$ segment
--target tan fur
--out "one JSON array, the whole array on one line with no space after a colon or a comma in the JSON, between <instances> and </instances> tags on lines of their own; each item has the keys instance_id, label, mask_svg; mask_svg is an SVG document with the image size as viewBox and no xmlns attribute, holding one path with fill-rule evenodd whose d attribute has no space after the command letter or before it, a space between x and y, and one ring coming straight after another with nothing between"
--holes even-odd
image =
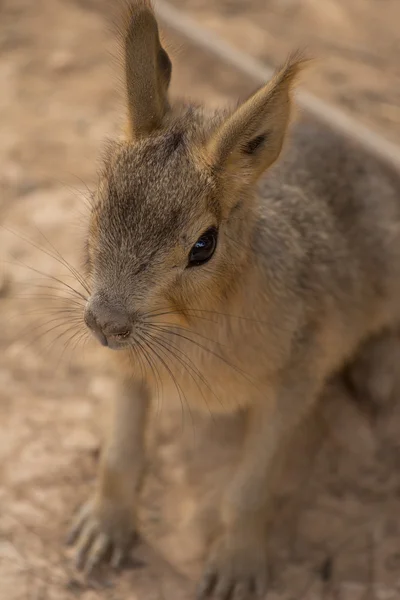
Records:
<instances>
[{"instance_id":1,"label":"tan fur","mask_svg":"<svg viewBox=\"0 0 400 600\"><path fill-rule=\"evenodd\" d=\"M255 169L255 161L253 161L251 172L252 176L256 179L277 159L281 151L290 117L292 88L305 61L293 54L268 84L256 92L231 115L217 130L206 145L206 162L213 167L237 168L237 163L244 159L240 155L240 148L242 144L267 131L268 139L267 151L261 154L259 163Z\"/></svg>"},{"instance_id":2,"label":"tan fur","mask_svg":"<svg viewBox=\"0 0 400 600\"><path fill-rule=\"evenodd\" d=\"M72 539L78 537L78 561L92 568L112 545L118 563L134 527L135 506L144 470L143 442L148 402L161 394L164 404L173 396L194 407L213 413L243 409L248 428L242 456L220 509L225 531L210 550L209 561L198 593L201 599L213 594L238 600L265 590L265 534L271 516L269 490L290 436L314 404L327 378L349 361L364 340L386 328L398 327L400 312L400 186L398 176L357 147L313 120L305 120L293 130L284 157L261 177L279 156L287 130L291 107L291 91L302 63L290 59L272 80L235 110L209 114L202 108L168 103L167 90L169 78L153 13L145 1L130 6L124 38L127 76L127 99L130 117L129 137L108 147L88 240L88 268L93 287L84 318L104 341L122 350L114 355L122 383L109 442L104 449L97 494L82 512L72 531ZM218 243L213 257L204 265L187 268L189 251L206 230L218 227Z\"/></svg>"}]
</instances>

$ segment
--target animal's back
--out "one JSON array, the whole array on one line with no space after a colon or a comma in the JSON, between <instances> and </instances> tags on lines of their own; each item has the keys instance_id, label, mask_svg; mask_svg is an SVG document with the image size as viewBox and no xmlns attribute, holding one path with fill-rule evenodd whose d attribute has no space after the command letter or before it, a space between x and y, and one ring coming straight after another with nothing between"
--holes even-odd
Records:
<instances>
[{"instance_id":1,"label":"animal's back","mask_svg":"<svg viewBox=\"0 0 400 600\"><path fill-rule=\"evenodd\" d=\"M284 153L278 167L287 183L300 186L308 193L312 193L319 197L322 202L327 204L338 219L338 224L347 228L354 224L354 219L368 214L371 222L377 215L379 219L390 213L392 218L400 221L400 174L371 154L354 141L313 118L303 118L289 136L288 151ZM386 213L381 212L386 208Z\"/></svg>"},{"instance_id":2,"label":"animal's back","mask_svg":"<svg viewBox=\"0 0 400 600\"><path fill-rule=\"evenodd\" d=\"M312 298L329 298L338 304L340 310L346 308L350 324L357 314L362 320L367 312L372 320L376 313L398 311L400 318L400 175L350 140L315 120L305 118L294 128L283 157L260 184L263 200L261 209L262 217L256 243L268 259L264 264L273 269L269 239L272 231L281 237L281 243L294 243L299 252L283 253L277 257L281 267L288 255L295 264L286 263L283 267L297 273L293 291L297 294L306 295L308 304ZM272 245L276 248L278 239L274 239Z\"/></svg>"},{"instance_id":3,"label":"animal's back","mask_svg":"<svg viewBox=\"0 0 400 600\"><path fill-rule=\"evenodd\" d=\"M395 321L400 323L400 176L354 143L314 120L304 119L294 128L284 155L260 184L262 199L259 222L254 237L255 254L259 260L266 286L274 282L273 295L277 315L283 306L295 307L305 335L308 329L323 325L324 336L352 352L359 342L368 335Z\"/></svg>"}]
</instances>

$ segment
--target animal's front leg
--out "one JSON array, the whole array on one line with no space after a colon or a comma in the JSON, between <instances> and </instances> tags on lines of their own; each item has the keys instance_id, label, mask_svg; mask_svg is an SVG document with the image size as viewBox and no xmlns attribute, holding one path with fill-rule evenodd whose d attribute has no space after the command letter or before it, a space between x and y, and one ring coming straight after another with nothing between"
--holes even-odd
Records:
<instances>
[{"instance_id":1,"label":"animal's front leg","mask_svg":"<svg viewBox=\"0 0 400 600\"><path fill-rule=\"evenodd\" d=\"M222 507L222 519L224 530L220 538L216 540L211 549L206 568L198 589L198 599L213 598L220 600L246 600L264 597L267 585L266 533L271 514L271 483L275 470L279 468L286 444L293 431L301 422L316 395L314 386L305 385L298 387L289 384L270 391L267 397L251 407L248 417L248 425L241 459L233 479L224 496Z\"/></svg>"},{"instance_id":2,"label":"animal's front leg","mask_svg":"<svg viewBox=\"0 0 400 600\"><path fill-rule=\"evenodd\" d=\"M109 556L113 565L119 567L130 547L136 531L136 507L144 469L144 437L148 408L147 392L141 384L131 381L122 383L113 408L113 416L107 442L102 453L96 490L91 499L83 506L71 528L68 543L77 543L76 560L78 567L90 571L100 562Z\"/></svg>"}]
</instances>

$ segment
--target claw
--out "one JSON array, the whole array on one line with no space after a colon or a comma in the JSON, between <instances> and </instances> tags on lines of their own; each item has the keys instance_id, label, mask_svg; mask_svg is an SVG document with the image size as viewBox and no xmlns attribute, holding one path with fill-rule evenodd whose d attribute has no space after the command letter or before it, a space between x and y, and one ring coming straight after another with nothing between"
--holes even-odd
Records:
<instances>
[{"instance_id":1,"label":"claw","mask_svg":"<svg viewBox=\"0 0 400 600\"><path fill-rule=\"evenodd\" d=\"M249 597L252 597L252 586L250 581L242 581L238 583L237 583L234 590L232 597L233 600L248 600Z\"/></svg>"},{"instance_id":2,"label":"claw","mask_svg":"<svg viewBox=\"0 0 400 600\"><path fill-rule=\"evenodd\" d=\"M82 570L85 564L85 560L96 535L97 526L95 522L88 522L84 528L80 537L78 549L76 559L76 565L77 569Z\"/></svg>"},{"instance_id":3,"label":"claw","mask_svg":"<svg viewBox=\"0 0 400 600\"><path fill-rule=\"evenodd\" d=\"M242 547L235 550L231 544L228 548L225 541L222 537L211 550L207 567L197 589L196 600L262 600L265 596L267 591L268 573L268 564L266 552L261 541L257 540L255 546Z\"/></svg>"},{"instance_id":4,"label":"claw","mask_svg":"<svg viewBox=\"0 0 400 600\"><path fill-rule=\"evenodd\" d=\"M121 568L125 555L125 551L120 548L115 548L112 555L111 564L112 568L117 570L117 569Z\"/></svg>"},{"instance_id":5,"label":"claw","mask_svg":"<svg viewBox=\"0 0 400 600\"><path fill-rule=\"evenodd\" d=\"M77 569L84 571L86 575L90 575L99 564L108 560L114 568L120 568L127 553L131 547L130 540L135 538L131 532L132 522L132 516L129 510L122 512L119 506L105 506L98 503L98 499L92 499L83 506L75 517L66 541L67 545L76 544L77 549L75 563Z\"/></svg>"},{"instance_id":6,"label":"claw","mask_svg":"<svg viewBox=\"0 0 400 600\"><path fill-rule=\"evenodd\" d=\"M100 533L96 539L89 553L85 570L90 575L96 567L102 562L106 555L110 547L111 543L109 538L105 533Z\"/></svg>"},{"instance_id":7,"label":"claw","mask_svg":"<svg viewBox=\"0 0 400 600\"><path fill-rule=\"evenodd\" d=\"M197 589L196 600L204 600L213 590L217 580L217 576L214 570L210 570L204 574Z\"/></svg>"},{"instance_id":8,"label":"claw","mask_svg":"<svg viewBox=\"0 0 400 600\"><path fill-rule=\"evenodd\" d=\"M230 578L225 578L223 577L218 580L217 586L214 593L216 600L229 600L234 589L234 584Z\"/></svg>"},{"instance_id":9,"label":"claw","mask_svg":"<svg viewBox=\"0 0 400 600\"><path fill-rule=\"evenodd\" d=\"M84 505L78 512L75 517L72 525L67 535L66 540L66 545L73 545L77 540L82 529L83 528L89 514L90 508L88 505Z\"/></svg>"}]
</instances>

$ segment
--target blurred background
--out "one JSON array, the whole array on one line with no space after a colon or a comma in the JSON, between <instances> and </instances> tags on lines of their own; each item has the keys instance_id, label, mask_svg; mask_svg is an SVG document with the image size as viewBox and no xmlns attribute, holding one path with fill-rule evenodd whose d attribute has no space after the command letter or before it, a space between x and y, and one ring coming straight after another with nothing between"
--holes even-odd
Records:
<instances>
[{"instance_id":1,"label":"blurred background","mask_svg":"<svg viewBox=\"0 0 400 600\"><path fill-rule=\"evenodd\" d=\"M96 182L97 162L104 138L115 134L121 124L123 105L113 52L115 48L106 20L112 0L0 0L0 242L0 600L61 600L80 597L86 600L181 600L193 598L193 583L199 573L208 537L217 525L215 505L240 445L241 428L235 419L211 425L199 416L193 423L173 407L164 407L162 418L154 419L151 438L151 477L144 493L141 517L143 541L135 553L134 569L116 577L105 572L98 583L84 582L74 571L62 542L71 514L93 488L104 405L113 396L113 379L105 355L68 316L68 292L61 282L78 286L61 259L79 265L88 197ZM283 512L270 541L275 554L269 599L326 600L396 599L400 597L400 529L399 409L394 406L374 415L357 407L339 385L327 390L324 404L294 443L299 445L282 486L280 502ZM295 47L304 47L320 60L305 78L304 87L400 146L400 2L394 0L171 0L172 5L240 50L274 67ZM216 105L237 100L254 89L255 83L167 27L162 28L174 62L172 93Z\"/></svg>"}]
</instances>

